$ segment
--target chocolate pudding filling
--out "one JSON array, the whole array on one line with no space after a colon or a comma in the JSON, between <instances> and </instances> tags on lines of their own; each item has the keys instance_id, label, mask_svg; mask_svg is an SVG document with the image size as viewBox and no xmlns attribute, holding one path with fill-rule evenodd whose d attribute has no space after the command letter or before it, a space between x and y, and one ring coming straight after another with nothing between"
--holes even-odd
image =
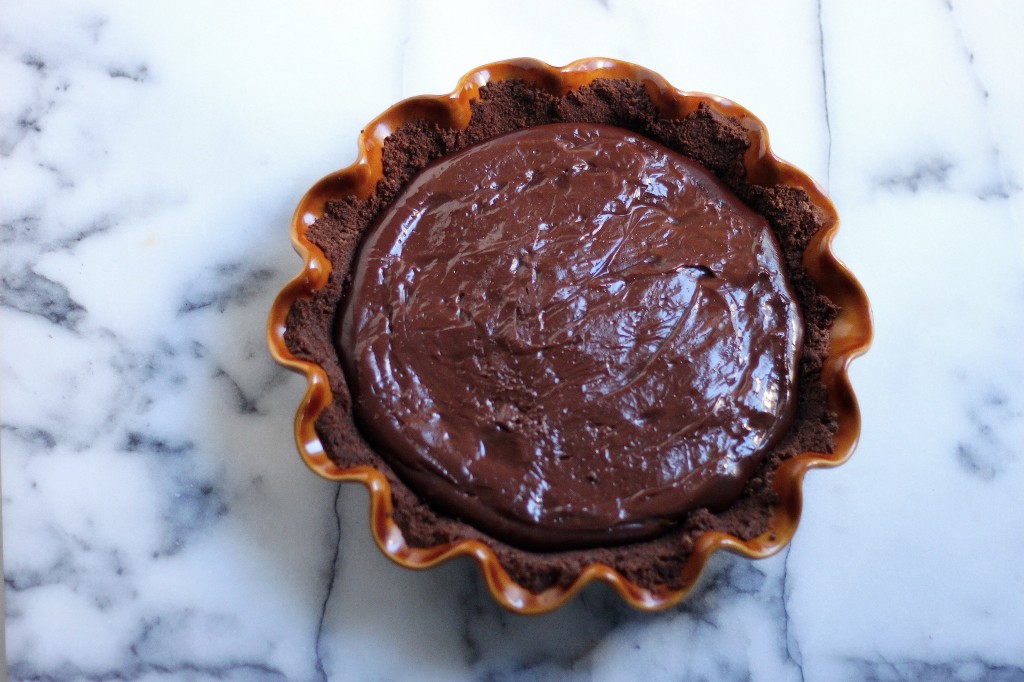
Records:
<instances>
[{"instance_id":1,"label":"chocolate pudding filling","mask_svg":"<svg viewBox=\"0 0 1024 682\"><path fill-rule=\"evenodd\" d=\"M438 547L469 539L485 541L514 581L533 592L571 584L593 562L610 566L638 586L661 590L683 585L683 569L702 533L718 530L747 540L765 532L779 500L771 484L780 463L802 452L832 452L837 425L820 376L837 307L819 292L803 267L804 250L827 220L800 189L774 177L748 178L744 160L751 143L742 121L724 116L706 103L687 113L661 108L641 82L602 79L560 95L518 80L506 80L481 87L466 128L456 129L432 120L417 119L395 128L382 147L382 177L372 194L360 199L343 188L306 233L332 264L327 284L291 306L284 339L294 356L323 366L334 399L319 414L315 429L327 455L342 468L370 466L384 473L392 489L393 518L410 547Z\"/></svg>"},{"instance_id":2,"label":"chocolate pudding filling","mask_svg":"<svg viewBox=\"0 0 1024 682\"><path fill-rule=\"evenodd\" d=\"M355 412L363 432L414 490L439 508L514 545L540 549L612 545L657 536L695 508L724 509L738 497L756 465L790 428L803 325L772 228L707 170L670 149L621 128L587 122L534 126L488 140L434 162L413 179L364 237L343 311L339 345L353 392Z\"/></svg>"}]
</instances>

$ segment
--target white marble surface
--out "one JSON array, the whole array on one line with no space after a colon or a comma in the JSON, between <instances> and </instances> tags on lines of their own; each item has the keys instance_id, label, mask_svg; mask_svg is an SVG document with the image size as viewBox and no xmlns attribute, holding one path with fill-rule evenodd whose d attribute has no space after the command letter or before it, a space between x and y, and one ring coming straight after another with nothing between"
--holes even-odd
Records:
<instances>
[{"instance_id":1,"label":"white marble surface","mask_svg":"<svg viewBox=\"0 0 1024 682\"><path fill-rule=\"evenodd\" d=\"M10 1L0 5L0 403L8 672L14 680L501 680L505 679L1024 680L1024 248L1023 3L956 0L631 3L622 0L539 2L162 3ZM359 127L402 96L449 90L464 70L494 59L531 55L557 64L594 54L629 59L659 71L678 87L720 93L747 106L767 122L776 150L827 185L844 219L836 249L862 281L874 305L876 345L851 370L865 416L862 443L849 465L808 477L804 520L791 549L767 561L717 557L691 600L665 614L638 614L598 586L554 615L512 617L493 605L468 561L417 574L390 565L369 540L363 490L319 481L299 462L289 430L303 382L273 365L264 347L264 324L272 296L300 267L286 236L291 211L308 184L351 161Z\"/></svg>"}]
</instances>

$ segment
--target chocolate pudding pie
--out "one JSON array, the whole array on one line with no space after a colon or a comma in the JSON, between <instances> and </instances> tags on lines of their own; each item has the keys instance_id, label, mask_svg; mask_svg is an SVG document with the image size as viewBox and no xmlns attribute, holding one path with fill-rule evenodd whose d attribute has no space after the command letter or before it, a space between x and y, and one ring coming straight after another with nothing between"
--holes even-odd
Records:
<instances>
[{"instance_id":1,"label":"chocolate pudding pie","mask_svg":"<svg viewBox=\"0 0 1024 682\"><path fill-rule=\"evenodd\" d=\"M865 348L869 334L864 294L826 248L836 222L831 205L807 177L771 156L758 121L727 101L680 93L641 68L600 59L559 69L524 59L471 72L451 97L410 99L384 114L364 136L360 163L319 183L297 212L297 242L308 269L275 303L270 337L278 359L310 376L311 388L299 420L300 447L313 467L331 478L363 480L372 490L375 535L384 550L406 565L428 565L453 554L475 554L496 597L509 608L536 611L554 607L592 577L609 581L637 606L655 608L679 600L692 585L709 553L721 545L754 556L770 553L790 539L799 511L799 481L806 467L843 462L856 439L857 413L844 373L847 361ZM842 340L833 332L838 314L846 315Z\"/></svg>"}]
</instances>

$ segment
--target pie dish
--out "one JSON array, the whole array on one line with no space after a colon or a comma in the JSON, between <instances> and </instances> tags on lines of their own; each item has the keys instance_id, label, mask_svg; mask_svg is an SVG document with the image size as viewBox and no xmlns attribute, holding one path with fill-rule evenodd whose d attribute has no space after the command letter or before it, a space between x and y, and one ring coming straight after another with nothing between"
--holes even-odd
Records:
<instances>
[{"instance_id":1,"label":"pie dish","mask_svg":"<svg viewBox=\"0 0 1024 682\"><path fill-rule=\"evenodd\" d=\"M451 95L408 99L391 108L363 129L356 163L319 181L301 201L292 223L292 239L306 266L275 300L269 326L270 349L277 362L306 376L308 386L296 418L296 439L304 460L318 474L332 480L361 482L370 490L370 527L381 550L404 567L426 568L457 555L474 557L495 599L510 610L532 614L557 608L591 580L606 581L636 608L652 610L676 604L693 588L710 554L724 548L755 559L775 553L791 539L800 516L802 476L809 468L838 465L850 456L859 432L859 416L845 370L850 360L865 351L870 341L870 313L864 292L829 249L839 222L834 207L812 179L772 154L763 124L745 109L720 97L678 91L651 70L607 59L585 59L560 68L522 58L484 66L465 75ZM364 416L360 422L356 374L339 327L362 266L368 237L421 170L507 135L560 123L604 125L654 141L694 161L746 202L774 232L802 314L803 345L793 379L798 397L793 425L757 457L756 468L744 474L740 496L723 509L686 509L660 534L600 540L536 547L440 502L382 448Z\"/></svg>"}]
</instances>

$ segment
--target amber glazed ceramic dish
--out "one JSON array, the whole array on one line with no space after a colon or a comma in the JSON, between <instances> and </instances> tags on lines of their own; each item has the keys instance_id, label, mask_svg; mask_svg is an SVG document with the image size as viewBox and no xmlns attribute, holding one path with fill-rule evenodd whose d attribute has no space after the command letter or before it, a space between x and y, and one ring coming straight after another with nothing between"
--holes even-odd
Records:
<instances>
[{"instance_id":1,"label":"amber glazed ceramic dish","mask_svg":"<svg viewBox=\"0 0 1024 682\"><path fill-rule=\"evenodd\" d=\"M870 311L864 291L831 251L830 246L839 224L835 209L815 181L771 153L764 125L746 109L718 96L678 91L657 74L636 65L605 59L580 60L559 69L535 60L521 59L487 65L467 73L450 95L414 97L393 106L365 127L360 136L357 162L320 180L303 197L294 215L291 230L293 244L305 263L303 271L282 290L271 309L268 340L274 360L306 377L307 389L296 416L295 431L299 451L309 468L329 480L360 482L369 489L371 531L382 552L401 565L422 570L456 556L469 555L476 561L494 598L509 610L536 614L558 608L592 580L607 582L632 606L646 610L663 609L679 602L693 589L710 555L722 548L750 558L764 558L782 549L794 535L801 511L801 484L808 469L839 465L850 456L859 434L860 417L846 371L850 360L866 351L871 337ZM574 579L534 592L518 583L505 568L490 544L476 537L432 546L411 546L395 519L390 475L375 466L340 466L328 455L317 432L317 420L334 399L323 360L298 353L286 342L290 314L295 303L312 299L328 285L333 266L322 250L309 238L308 229L324 216L329 202L345 199L367 200L384 176L383 155L386 139L405 124L436 124L439 128L460 131L469 126L473 107L486 84L518 80L553 96L563 96L602 79L619 79L640 85L664 119L681 119L703 107L739 122L750 141L742 161L746 181L762 187L787 187L804 191L821 225L803 250L802 265L816 289L838 309L820 374L829 409L835 414L836 427L832 452L802 452L780 462L770 482L777 497L765 531L746 539L718 531L705 531L697 537L679 573L667 584L639 585L603 562L587 563Z\"/></svg>"}]
</instances>

